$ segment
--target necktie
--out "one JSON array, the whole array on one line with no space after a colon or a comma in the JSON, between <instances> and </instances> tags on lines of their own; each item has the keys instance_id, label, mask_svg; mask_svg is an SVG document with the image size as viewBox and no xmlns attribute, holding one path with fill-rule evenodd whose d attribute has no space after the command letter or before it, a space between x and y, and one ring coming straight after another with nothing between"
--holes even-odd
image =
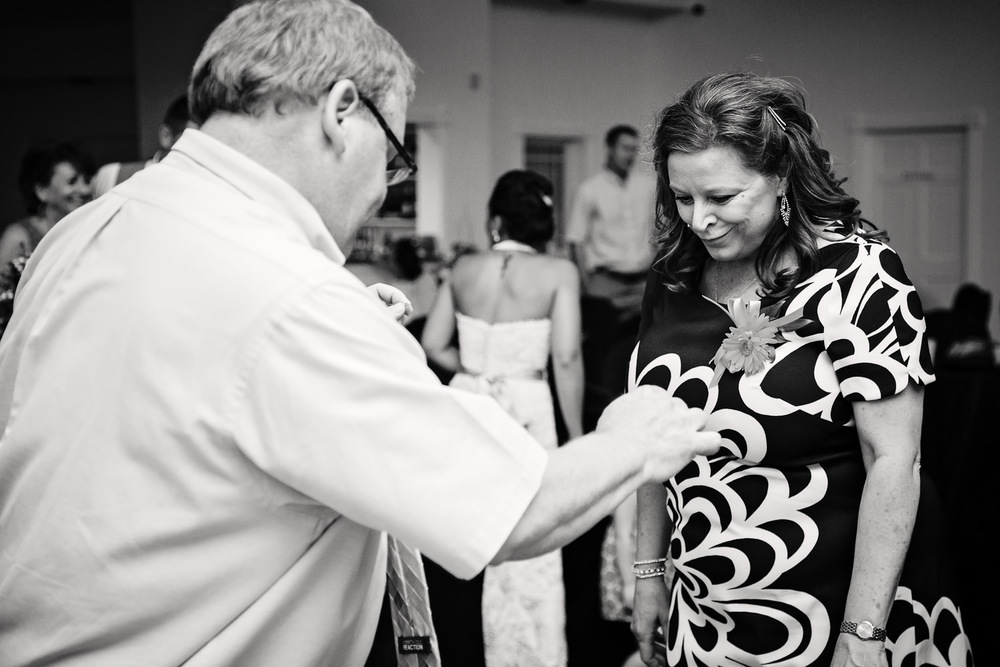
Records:
<instances>
[{"instance_id":1,"label":"necktie","mask_svg":"<svg viewBox=\"0 0 1000 667\"><path fill-rule=\"evenodd\" d=\"M392 623L397 641L397 664L401 667L440 667L437 639L433 626L423 565L418 551L407 546L390 535L388 539L387 580L387 591L390 599Z\"/></svg>"}]
</instances>

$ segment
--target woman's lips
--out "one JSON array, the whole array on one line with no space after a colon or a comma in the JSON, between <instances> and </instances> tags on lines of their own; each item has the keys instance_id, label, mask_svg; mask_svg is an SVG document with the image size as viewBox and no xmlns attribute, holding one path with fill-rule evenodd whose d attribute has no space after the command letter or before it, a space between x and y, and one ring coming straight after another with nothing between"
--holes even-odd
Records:
<instances>
[{"instance_id":1,"label":"woman's lips","mask_svg":"<svg viewBox=\"0 0 1000 667\"><path fill-rule=\"evenodd\" d=\"M715 237L711 238L702 238L703 243L714 243L718 242L727 236L732 230L732 227L724 233Z\"/></svg>"}]
</instances>

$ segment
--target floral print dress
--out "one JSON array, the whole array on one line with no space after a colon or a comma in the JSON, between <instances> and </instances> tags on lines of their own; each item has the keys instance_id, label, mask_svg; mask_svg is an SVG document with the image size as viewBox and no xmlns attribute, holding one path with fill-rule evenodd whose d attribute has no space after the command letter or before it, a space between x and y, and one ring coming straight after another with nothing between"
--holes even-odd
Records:
<instances>
[{"instance_id":1,"label":"floral print dress","mask_svg":"<svg viewBox=\"0 0 1000 667\"><path fill-rule=\"evenodd\" d=\"M920 386L933 381L920 301L896 254L884 243L867 240L836 224L827 230L836 236L820 242L819 269L779 303L765 298L760 306L773 320L801 312L805 325L784 333L764 354L759 372L717 372L713 360L734 323L725 307L697 293L681 294L668 291L654 267L646 289L639 340L630 363L630 387L653 383L709 414L708 427L723 434L723 449L713 457L698 457L666 484L671 557L676 567L667 632L668 665L719 667L752 665L829 666L845 608L851 575L858 511L866 477L851 402L876 400L900 393L910 382ZM940 507L924 474L917 523L886 631L890 665L971 666L972 658L944 560ZM730 354L720 354L721 364L736 359Z\"/></svg>"}]
</instances>

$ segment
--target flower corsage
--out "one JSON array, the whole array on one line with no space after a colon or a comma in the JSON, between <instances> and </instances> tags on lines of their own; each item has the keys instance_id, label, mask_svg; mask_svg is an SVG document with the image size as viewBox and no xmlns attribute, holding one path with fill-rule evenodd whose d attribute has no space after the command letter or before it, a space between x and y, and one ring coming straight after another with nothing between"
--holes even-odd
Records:
<instances>
[{"instance_id":1,"label":"flower corsage","mask_svg":"<svg viewBox=\"0 0 1000 667\"><path fill-rule=\"evenodd\" d=\"M717 385L724 371L753 375L763 370L766 363L775 360L774 346L787 340L782 336L781 331L792 331L808 324L809 320L802 318L802 309L773 320L760 312L760 301L737 298L728 302L728 313L734 324L729 330L714 357L712 362L715 366L715 371L709 386L713 387Z\"/></svg>"}]
</instances>

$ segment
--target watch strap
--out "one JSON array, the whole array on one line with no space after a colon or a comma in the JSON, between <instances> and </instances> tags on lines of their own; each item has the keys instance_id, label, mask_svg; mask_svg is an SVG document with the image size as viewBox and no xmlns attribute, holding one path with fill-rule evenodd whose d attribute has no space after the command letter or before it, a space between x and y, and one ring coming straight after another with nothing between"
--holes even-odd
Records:
<instances>
[{"instance_id":1,"label":"watch strap","mask_svg":"<svg viewBox=\"0 0 1000 667\"><path fill-rule=\"evenodd\" d=\"M840 627L840 633L848 633L856 636L863 640L867 640L886 641L886 631L882 628L877 627L868 621L862 621L858 623L847 621L843 621ZM870 628L870 636L865 636L867 632Z\"/></svg>"}]
</instances>

